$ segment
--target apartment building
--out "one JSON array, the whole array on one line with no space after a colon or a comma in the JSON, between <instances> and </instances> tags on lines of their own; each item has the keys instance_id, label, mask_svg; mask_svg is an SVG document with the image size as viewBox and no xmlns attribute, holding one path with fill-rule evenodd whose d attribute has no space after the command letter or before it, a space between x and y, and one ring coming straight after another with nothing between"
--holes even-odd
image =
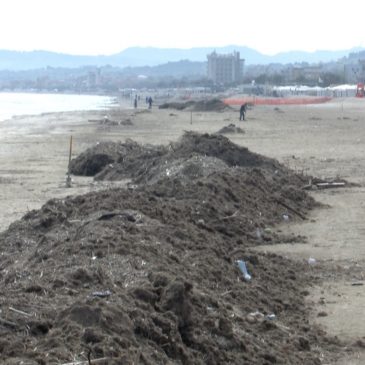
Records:
<instances>
[{"instance_id":1,"label":"apartment building","mask_svg":"<svg viewBox=\"0 0 365 365\"><path fill-rule=\"evenodd\" d=\"M215 51L208 55L207 54L208 64L208 78L213 81L217 84L226 84L237 83L242 82L243 74L244 63L244 59L240 59L240 53L235 51L230 54L217 54Z\"/></svg>"}]
</instances>

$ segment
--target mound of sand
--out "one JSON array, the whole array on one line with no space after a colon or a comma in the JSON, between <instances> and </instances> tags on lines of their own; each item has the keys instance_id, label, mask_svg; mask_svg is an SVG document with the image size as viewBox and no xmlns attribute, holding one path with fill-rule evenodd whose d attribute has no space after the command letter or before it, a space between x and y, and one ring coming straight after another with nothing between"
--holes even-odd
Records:
<instances>
[{"instance_id":1,"label":"mound of sand","mask_svg":"<svg viewBox=\"0 0 365 365\"><path fill-rule=\"evenodd\" d=\"M239 174L220 172L213 176L198 179L194 184L182 185L175 179L133 191L112 190L49 202L38 211L32 211L1 235L0 242L3 254L0 259L2 270L1 291L10 294L2 298L2 318L11 324L3 326L1 359L32 359L38 363L67 362L73 358L84 359L89 348L92 358L108 357L107 364L135 363L208 364L318 363L323 343L321 332L309 326L303 299L304 288L309 282L302 266L275 255L254 254L246 248L271 238L264 235L264 228L281 218L283 213L291 213L271 198L278 193L290 205L303 208L313 202L303 194L300 200L293 194L278 190L278 186L258 174L244 177ZM253 278L246 283L236 265L237 259L244 259ZM25 312L26 316L9 310L10 307ZM260 238L257 234L258 230L263 232ZM275 313L275 320L268 316Z\"/></svg>"},{"instance_id":2,"label":"mound of sand","mask_svg":"<svg viewBox=\"0 0 365 365\"><path fill-rule=\"evenodd\" d=\"M103 170L106 166L123 161L127 156L133 156L148 155L150 151L153 153L158 153L158 148L150 148L147 146L141 146L132 140L128 140L124 143L112 142L101 142L88 149L76 158L71 160L70 168L70 172L75 175L88 176L94 176Z\"/></svg>"},{"instance_id":3,"label":"mound of sand","mask_svg":"<svg viewBox=\"0 0 365 365\"><path fill-rule=\"evenodd\" d=\"M169 102L159 105L159 109L168 109L183 110L191 107L196 104L195 103L194 101L189 101L187 102Z\"/></svg>"},{"instance_id":4,"label":"mound of sand","mask_svg":"<svg viewBox=\"0 0 365 365\"><path fill-rule=\"evenodd\" d=\"M125 126L132 126L135 124L130 120L132 119L128 118L123 120L118 124Z\"/></svg>"},{"instance_id":5,"label":"mound of sand","mask_svg":"<svg viewBox=\"0 0 365 365\"><path fill-rule=\"evenodd\" d=\"M130 118L129 118L122 120L115 120L107 118L104 118L100 119L95 119L87 120L91 123L96 123L105 126L119 126L117 125L129 126L133 125L133 123Z\"/></svg>"},{"instance_id":6,"label":"mound of sand","mask_svg":"<svg viewBox=\"0 0 365 365\"><path fill-rule=\"evenodd\" d=\"M214 172L227 169L229 167L221 160L213 157L203 156L198 154L194 154L190 157L165 160L159 158L144 160L146 161L138 160L141 165L135 165L132 161L128 161L128 166L125 164L118 164L106 166L100 173L95 176L95 180L105 180L116 181L132 177L134 183L155 184L159 181L166 178L171 179L179 179L182 184L188 183L192 180L209 175Z\"/></svg>"},{"instance_id":7,"label":"mound of sand","mask_svg":"<svg viewBox=\"0 0 365 365\"><path fill-rule=\"evenodd\" d=\"M196 111L222 111L225 109L230 108L222 101L218 99L212 99L210 100L204 100L196 102L196 103L193 108Z\"/></svg>"},{"instance_id":8,"label":"mound of sand","mask_svg":"<svg viewBox=\"0 0 365 365\"><path fill-rule=\"evenodd\" d=\"M320 358L338 345L317 328L310 326L304 299L306 288L313 279L306 266L272 254L255 253L249 247L280 240L269 228L287 215L291 219L304 219L307 211L316 204L301 188L302 179L275 161L252 153L231 143L225 137L187 133L177 143L164 147L141 146L128 141L129 151L123 143L108 149L127 175L134 175L140 185L133 190L113 189L60 200L51 200L39 210L30 212L0 235L1 292L7 294L2 297L0 359L4 363L52 364L88 359L105 358L104 364L320 364ZM235 260L244 260L252 277L250 281L245 281Z\"/></svg>"},{"instance_id":9,"label":"mound of sand","mask_svg":"<svg viewBox=\"0 0 365 365\"><path fill-rule=\"evenodd\" d=\"M118 159L120 151L124 148L120 143L108 142L99 143L91 149L86 150L80 157L71 161L70 166L70 172L76 175L93 176L100 171L107 165L114 162Z\"/></svg>"},{"instance_id":10,"label":"mound of sand","mask_svg":"<svg viewBox=\"0 0 365 365\"><path fill-rule=\"evenodd\" d=\"M276 161L251 152L247 148L236 145L227 138L221 135L200 134L192 132L186 132L176 143L172 143L168 146L153 146L149 145L143 146L131 141L112 145L116 150L112 149L113 155L108 155L109 147L105 153L109 158L101 159L98 166L104 165L95 176L95 180L120 180L131 177L137 183L145 183L154 182L169 175L169 171L179 171L181 179L185 181L184 172L189 170L183 166L193 164L206 175L210 170L206 167L212 163L207 160L208 157L218 159L217 168L221 169L225 165L231 168L263 168L276 172L277 176L281 174L287 174L287 170ZM100 153L100 145L89 149L71 162L71 173L78 175L85 175L85 171L90 171L89 163L94 164L94 155L97 160ZM194 161L190 160L196 156ZM180 166L177 170L176 165Z\"/></svg>"},{"instance_id":11,"label":"mound of sand","mask_svg":"<svg viewBox=\"0 0 365 365\"><path fill-rule=\"evenodd\" d=\"M170 102L162 104L158 107L161 109L171 109L181 110L204 111L222 111L227 108L230 108L220 100L218 99L209 99L211 100L190 101L182 103L176 102Z\"/></svg>"},{"instance_id":12,"label":"mound of sand","mask_svg":"<svg viewBox=\"0 0 365 365\"><path fill-rule=\"evenodd\" d=\"M245 133L243 129L239 127L238 127L234 124L230 124L227 126L225 126L220 129L217 133L218 134L243 134Z\"/></svg>"}]
</instances>

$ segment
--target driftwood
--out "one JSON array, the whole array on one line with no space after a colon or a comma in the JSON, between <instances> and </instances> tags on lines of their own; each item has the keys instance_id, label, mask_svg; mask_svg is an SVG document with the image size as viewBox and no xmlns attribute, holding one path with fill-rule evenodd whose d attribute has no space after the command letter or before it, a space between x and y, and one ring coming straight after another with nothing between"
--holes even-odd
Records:
<instances>
[{"instance_id":1,"label":"driftwood","mask_svg":"<svg viewBox=\"0 0 365 365\"><path fill-rule=\"evenodd\" d=\"M314 188L321 189L339 188L347 186L347 183L342 181L323 182L319 182L313 183L311 179L308 184L302 187L303 190L310 190Z\"/></svg>"},{"instance_id":2,"label":"driftwood","mask_svg":"<svg viewBox=\"0 0 365 365\"><path fill-rule=\"evenodd\" d=\"M15 309L16 308L10 307L9 306L9 310L22 315L29 317L33 316L32 315L23 311Z\"/></svg>"},{"instance_id":3,"label":"driftwood","mask_svg":"<svg viewBox=\"0 0 365 365\"><path fill-rule=\"evenodd\" d=\"M226 220L236 217L238 215L239 211L238 210L231 215L220 218L219 220Z\"/></svg>"},{"instance_id":4,"label":"driftwood","mask_svg":"<svg viewBox=\"0 0 365 365\"><path fill-rule=\"evenodd\" d=\"M300 217L301 219L306 220L307 218L305 216L295 209L291 207L285 203L278 199L274 199L276 203L279 203L277 204L281 205L287 209L291 211Z\"/></svg>"},{"instance_id":5,"label":"driftwood","mask_svg":"<svg viewBox=\"0 0 365 365\"><path fill-rule=\"evenodd\" d=\"M321 189L332 188L337 188L346 186L346 183L342 182L326 182L324 183L317 183L316 186Z\"/></svg>"},{"instance_id":6,"label":"driftwood","mask_svg":"<svg viewBox=\"0 0 365 365\"><path fill-rule=\"evenodd\" d=\"M8 321L4 319L0 318L0 325L1 325L15 329L19 328L18 327L18 325L16 323Z\"/></svg>"},{"instance_id":7,"label":"driftwood","mask_svg":"<svg viewBox=\"0 0 365 365\"><path fill-rule=\"evenodd\" d=\"M303 186L302 189L305 190L309 190L313 189L313 186L311 182L308 184Z\"/></svg>"},{"instance_id":8,"label":"driftwood","mask_svg":"<svg viewBox=\"0 0 365 365\"><path fill-rule=\"evenodd\" d=\"M85 365L100 364L109 360L111 359L109 358L103 357L105 358L93 359L95 360L79 361L73 362L61 364L62 365Z\"/></svg>"}]
</instances>

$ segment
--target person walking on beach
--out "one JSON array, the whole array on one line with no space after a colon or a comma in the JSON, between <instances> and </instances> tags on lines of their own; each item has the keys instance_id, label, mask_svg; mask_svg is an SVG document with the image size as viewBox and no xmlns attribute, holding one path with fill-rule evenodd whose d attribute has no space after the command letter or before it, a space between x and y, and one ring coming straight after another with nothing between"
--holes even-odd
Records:
<instances>
[{"instance_id":1,"label":"person walking on beach","mask_svg":"<svg viewBox=\"0 0 365 365\"><path fill-rule=\"evenodd\" d=\"M136 110L137 106L137 95L135 95L134 103L134 107Z\"/></svg>"},{"instance_id":2,"label":"person walking on beach","mask_svg":"<svg viewBox=\"0 0 365 365\"><path fill-rule=\"evenodd\" d=\"M240 122L241 120L244 121L245 119L245 113L247 108L247 104L245 102L242 106L241 104L240 111Z\"/></svg>"},{"instance_id":3,"label":"person walking on beach","mask_svg":"<svg viewBox=\"0 0 365 365\"><path fill-rule=\"evenodd\" d=\"M151 95L148 99L148 103L149 107L147 108L152 109L152 103L153 101Z\"/></svg>"}]
</instances>

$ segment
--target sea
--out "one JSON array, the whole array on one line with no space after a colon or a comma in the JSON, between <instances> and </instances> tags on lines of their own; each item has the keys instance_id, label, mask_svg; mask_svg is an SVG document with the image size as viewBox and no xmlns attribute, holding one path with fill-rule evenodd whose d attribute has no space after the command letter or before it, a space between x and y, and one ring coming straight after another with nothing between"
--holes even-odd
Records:
<instances>
[{"instance_id":1,"label":"sea","mask_svg":"<svg viewBox=\"0 0 365 365\"><path fill-rule=\"evenodd\" d=\"M89 110L106 110L115 104L115 98L108 96L92 95L64 94L32 93L0 92L0 121L8 119L14 116L25 115L34 115L52 112L76 111Z\"/></svg>"}]
</instances>

